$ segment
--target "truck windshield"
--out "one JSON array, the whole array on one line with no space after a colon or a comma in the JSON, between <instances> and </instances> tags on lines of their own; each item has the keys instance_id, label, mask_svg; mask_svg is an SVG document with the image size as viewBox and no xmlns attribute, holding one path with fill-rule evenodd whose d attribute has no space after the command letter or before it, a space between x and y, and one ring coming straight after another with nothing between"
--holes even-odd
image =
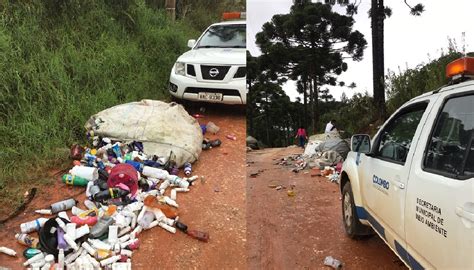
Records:
<instances>
[{"instance_id":1,"label":"truck windshield","mask_svg":"<svg viewBox=\"0 0 474 270\"><path fill-rule=\"evenodd\" d=\"M216 25L209 28L203 36L199 42L196 48L246 48L246 28L245 24L231 24L229 25Z\"/></svg>"}]
</instances>

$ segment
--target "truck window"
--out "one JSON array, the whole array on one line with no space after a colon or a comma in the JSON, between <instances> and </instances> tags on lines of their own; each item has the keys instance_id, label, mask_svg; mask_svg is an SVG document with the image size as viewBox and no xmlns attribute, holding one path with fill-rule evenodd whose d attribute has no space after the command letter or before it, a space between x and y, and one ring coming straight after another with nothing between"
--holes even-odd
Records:
<instances>
[{"instance_id":1,"label":"truck window","mask_svg":"<svg viewBox=\"0 0 474 270\"><path fill-rule=\"evenodd\" d=\"M438 118L434 129L429 140L429 144L425 155L424 164L425 169L455 177L474 175L474 147L473 143L474 125L474 94L470 95L455 97L446 101Z\"/></svg>"},{"instance_id":2,"label":"truck window","mask_svg":"<svg viewBox=\"0 0 474 270\"><path fill-rule=\"evenodd\" d=\"M375 155L385 160L403 164L405 163L413 138L419 123L427 106L426 102L411 107L404 110L392 119L382 131L379 139L378 144L375 148Z\"/></svg>"},{"instance_id":3,"label":"truck window","mask_svg":"<svg viewBox=\"0 0 474 270\"><path fill-rule=\"evenodd\" d=\"M219 25L211 26L203 36L199 42L197 48L246 48L246 24L225 24L223 25Z\"/></svg>"}]
</instances>

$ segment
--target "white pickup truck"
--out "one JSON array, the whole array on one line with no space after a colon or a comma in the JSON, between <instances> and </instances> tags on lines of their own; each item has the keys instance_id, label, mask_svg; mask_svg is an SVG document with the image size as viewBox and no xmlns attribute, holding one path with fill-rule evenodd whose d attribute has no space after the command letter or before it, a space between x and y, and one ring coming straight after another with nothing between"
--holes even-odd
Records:
<instances>
[{"instance_id":1,"label":"white pickup truck","mask_svg":"<svg viewBox=\"0 0 474 270\"><path fill-rule=\"evenodd\" d=\"M397 110L383 125L372 140L366 135L354 135L351 140L351 151L344 162L340 178L340 187L342 195L342 213L344 226L348 236L355 238L360 235L372 234L372 228L400 258L411 269L474 269L474 79L474 58L465 57L452 62L447 67L447 75L453 79L449 85L414 98Z\"/></svg>"},{"instance_id":2,"label":"white pickup truck","mask_svg":"<svg viewBox=\"0 0 474 270\"><path fill-rule=\"evenodd\" d=\"M246 24L244 20L246 13L223 13L223 19L231 20L213 24L207 28L198 40L189 40L188 45L191 49L179 57L172 69L169 82L169 93L176 98L194 101L199 101L215 103L234 104L246 104L246 97L247 91L245 77L246 79Z\"/></svg>"}]
</instances>

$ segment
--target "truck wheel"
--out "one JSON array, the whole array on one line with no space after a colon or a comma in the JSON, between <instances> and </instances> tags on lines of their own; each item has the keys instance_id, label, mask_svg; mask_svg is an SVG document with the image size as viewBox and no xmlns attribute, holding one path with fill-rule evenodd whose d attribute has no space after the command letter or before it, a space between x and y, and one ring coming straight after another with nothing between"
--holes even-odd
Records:
<instances>
[{"instance_id":1,"label":"truck wheel","mask_svg":"<svg viewBox=\"0 0 474 270\"><path fill-rule=\"evenodd\" d=\"M372 235L373 233L372 229L368 226L361 224L357 215L356 209L355 205L351 185L349 181L343 186L342 197L342 214L344 226L347 235L351 238L356 238L360 236L367 235Z\"/></svg>"}]
</instances>

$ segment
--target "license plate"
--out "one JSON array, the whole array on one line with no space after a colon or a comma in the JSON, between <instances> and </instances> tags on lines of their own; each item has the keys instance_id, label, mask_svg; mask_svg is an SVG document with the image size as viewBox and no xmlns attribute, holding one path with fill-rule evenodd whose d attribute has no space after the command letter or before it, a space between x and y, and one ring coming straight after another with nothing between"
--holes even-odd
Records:
<instances>
[{"instance_id":1,"label":"license plate","mask_svg":"<svg viewBox=\"0 0 474 270\"><path fill-rule=\"evenodd\" d=\"M223 96L222 93L216 93L201 92L198 94L198 98L199 100L216 101L221 101Z\"/></svg>"}]
</instances>

